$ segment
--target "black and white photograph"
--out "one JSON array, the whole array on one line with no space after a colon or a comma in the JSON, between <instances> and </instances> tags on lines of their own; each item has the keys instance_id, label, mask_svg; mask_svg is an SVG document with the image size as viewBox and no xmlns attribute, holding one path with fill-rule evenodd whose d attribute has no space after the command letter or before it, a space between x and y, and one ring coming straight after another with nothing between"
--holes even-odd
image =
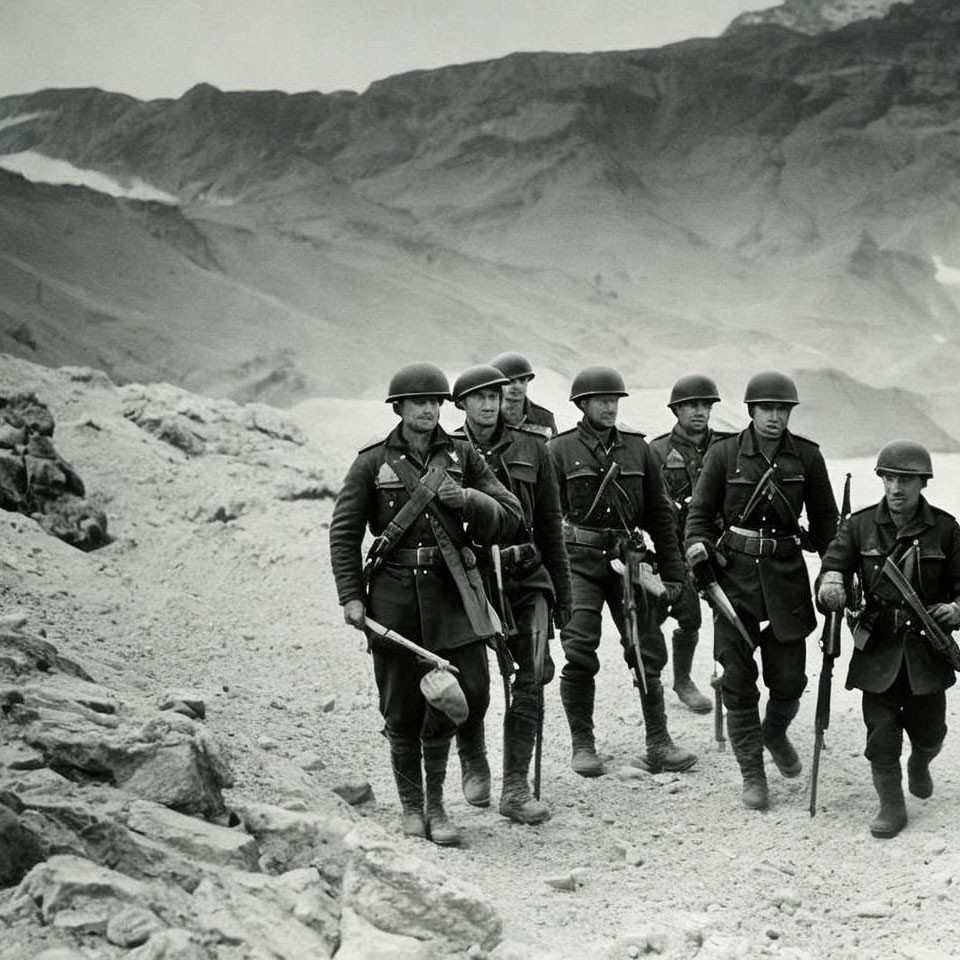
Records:
<instances>
[{"instance_id":1,"label":"black and white photograph","mask_svg":"<svg viewBox=\"0 0 960 960\"><path fill-rule=\"evenodd\" d=\"M0 960L946 960L960 955L960 707L960 7L955 0L540 0L3 0L0 4Z\"/></svg>"}]
</instances>

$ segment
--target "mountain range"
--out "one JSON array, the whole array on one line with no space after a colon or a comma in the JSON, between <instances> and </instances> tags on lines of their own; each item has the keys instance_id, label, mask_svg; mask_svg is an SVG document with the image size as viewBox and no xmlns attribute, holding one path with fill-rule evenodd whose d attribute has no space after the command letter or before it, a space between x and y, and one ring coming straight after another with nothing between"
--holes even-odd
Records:
<instances>
[{"instance_id":1,"label":"mountain range","mask_svg":"<svg viewBox=\"0 0 960 960\"><path fill-rule=\"evenodd\" d=\"M145 101L96 89L44 90L0 99L0 284L0 349L39 363L96 365L118 381L162 379L207 394L290 405L313 395L376 397L397 364L428 356L452 371L510 348L525 351L544 374L539 382L563 384L585 363L612 362L661 404L674 378L693 370L712 374L735 406L748 374L768 366L791 370L801 383L805 426L846 454L872 451L896 429L941 449L959 448L960 290L960 194L960 9L950 0L920 0L816 35L775 23L740 23L718 39L697 39L657 49L584 54L530 53L390 77L359 93L224 92L201 84L178 99ZM112 185L107 189L38 182L30 172L54 160Z\"/></svg>"}]
</instances>

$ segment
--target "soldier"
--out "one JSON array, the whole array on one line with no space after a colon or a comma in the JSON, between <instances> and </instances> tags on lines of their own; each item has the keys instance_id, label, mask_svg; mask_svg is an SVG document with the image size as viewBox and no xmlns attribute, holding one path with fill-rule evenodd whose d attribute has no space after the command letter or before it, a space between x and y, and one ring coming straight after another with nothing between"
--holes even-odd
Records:
<instances>
[{"instance_id":1,"label":"soldier","mask_svg":"<svg viewBox=\"0 0 960 960\"><path fill-rule=\"evenodd\" d=\"M697 375L681 377L672 388L668 406L678 421L670 432L657 437L649 443L649 448L661 470L665 488L675 510L678 538L682 543L688 506L708 448L717 440L731 434L712 431L709 426L712 405L720 401L717 385L708 377ZM693 584L688 578L680 597L669 611L664 604L650 604L651 630L660 630L669 612L678 624L672 635L673 688L681 702L696 713L710 713L713 702L701 693L690 676L702 620L699 597Z\"/></svg>"},{"instance_id":2,"label":"soldier","mask_svg":"<svg viewBox=\"0 0 960 960\"><path fill-rule=\"evenodd\" d=\"M551 817L547 805L532 797L527 778L538 731L542 724L543 687L552 677L555 669L546 643L551 631L550 614L560 627L569 619L572 601L569 563L563 539L557 481L543 435L523 427L507 427L500 416L501 388L509 382L497 368L481 364L465 370L454 383L453 400L465 413L465 425L454 436L464 436L485 460L499 480L519 498L525 519L512 538L501 543L505 599L517 631L506 640L509 653L517 667L503 725L503 781L499 808L501 815L520 823L537 824ZM490 774L486 756L482 713L476 712L457 732L465 793L468 801L477 805L489 804Z\"/></svg>"},{"instance_id":3,"label":"soldier","mask_svg":"<svg viewBox=\"0 0 960 960\"><path fill-rule=\"evenodd\" d=\"M439 405L451 396L445 375L432 364L414 363L399 370L391 380L387 400L401 420L385 440L361 450L349 470L335 505L330 530L331 562L346 623L364 630L365 614L432 651L439 651L457 667L469 714L483 714L489 700L489 677L485 641L499 626L492 621L470 542L493 544L511 536L522 518L519 504L467 442L450 438L438 425ZM426 668L407 651L393 647L367 629L384 722L401 806L403 834L428 838L440 845L458 845L461 832L448 818L443 805L443 786L454 723L426 699L420 685ZM361 562L361 544L367 525L375 538L365 571Z\"/></svg>"},{"instance_id":4,"label":"soldier","mask_svg":"<svg viewBox=\"0 0 960 960\"><path fill-rule=\"evenodd\" d=\"M769 803L763 751L765 745L782 775L796 778L803 767L786 733L807 682L805 638L816 626L809 579L801 550L814 548L822 555L835 533L839 514L825 464L817 444L787 430L791 411L799 403L795 382L780 372L756 374L747 384L744 399L752 422L740 434L718 441L708 451L691 501L686 527L687 554L695 543L705 544L714 562L719 583L754 641L751 646L725 618L715 620L714 656L722 666L721 692L727 712L728 735L743 777L742 803L750 809L765 809ZM754 648L759 647L769 697L762 725L759 713L758 669L754 657ZM801 528L798 517L805 506L810 527L809 534Z\"/></svg>"},{"instance_id":5,"label":"soldier","mask_svg":"<svg viewBox=\"0 0 960 960\"><path fill-rule=\"evenodd\" d=\"M501 414L505 423L511 426L533 426L547 438L557 435L557 427L553 412L531 401L527 396L528 385L535 375L529 360L523 355L513 352L506 352L498 355L489 364L501 371L508 381L503 388L503 402Z\"/></svg>"},{"instance_id":6,"label":"soldier","mask_svg":"<svg viewBox=\"0 0 960 960\"><path fill-rule=\"evenodd\" d=\"M610 367L587 367L574 378L570 398L584 414L578 425L549 441L548 448L557 469L573 587L573 615L560 633L566 661L561 676L560 692L572 737L572 769L584 777L600 776L604 767L596 752L593 717L603 605L607 604L620 633L626 661L633 670L636 659L625 630L623 580L611 567L611 561L619 556L625 540L635 542L643 529L652 536L660 572L672 600L678 598L685 575L671 511L659 472L640 433L616 425L619 399L628 395L621 374ZM662 633L641 636L641 656L647 691L641 690L641 703L646 726L647 766L654 771L685 771L697 761L695 755L676 746L668 733L660 674L667 658Z\"/></svg>"},{"instance_id":7,"label":"soldier","mask_svg":"<svg viewBox=\"0 0 960 960\"><path fill-rule=\"evenodd\" d=\"M880 449L875 470L883 482L884 496L878 504L853 513L824 555L817 598L823 610L840 611L848 601L844 581L858 574L865 607L855 611L854 645L845 687L862 689L862 713L866 728L865 755L870 762L873 781L881 806L869 829L875 838L892 838L907 824L900 760L904 730L913 748L907 762L908 786L912 795L926 799L934 792L928 764L939 754L946 732L944 690L955 683L954 667L934 649L901 592L883 571L886 557L896 563L938 626L948 632L960 626L960 527L951 515L930 505L921 492L933 474L930 454L921 444L907 440L893 440Z\"/></svg>"}]
</instances>

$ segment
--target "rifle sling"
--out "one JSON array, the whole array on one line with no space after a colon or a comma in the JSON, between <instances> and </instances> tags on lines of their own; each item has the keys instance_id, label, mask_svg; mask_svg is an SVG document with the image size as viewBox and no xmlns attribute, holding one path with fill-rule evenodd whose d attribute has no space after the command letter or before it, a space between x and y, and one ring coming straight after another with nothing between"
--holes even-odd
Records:
<instances>
[{"instance_id":1,"label":"rifle sling","mask_svg":"<svg viewBox=\"0 0 960 960\"><path fill-rule=\"evenodd\" d=\"M472 629L480 637L487 637L502 632L502 626L492 610L474 556L472 564L466 563L463 552L467 547L465 534L461 524L432 496L426 504L426 510L431 529L456 586ZM391 464L412 499L431 473L438 475L437 488L446 474L439 464L429 463L427 473L421 478L416 469L407 460L398 458Z\"/></svg>"},{"instance_id":2,"label":"rifle sling","mask_svg":"<svg viewBox=\"0 0 960 960\"><path fill-rule=\"evenodd\" d=\"M910 583L893 560L891 556L887 556L883 564L882 572L896 588L904 600L921 622L932 644L940 651L944 651L951 646L956 646L954 639L940 627L925 608L923 603Z\"/></svg>"},{"instance_id":3,"label":"rifle sling","mask_svg":"<svg viewBox=\"0 0 960 960\"><path fill-rule=\"evenodd\" d=\"M389 522L384 530L373 543L367 557L368 561L382 558L394 548L410 527L417 516L421 514L433 499L443 478L443 471L429 471L422 479L418 478L413 489L404 483L410 498ZM397 465L392 463L395 472L400 476L396 469Z\"/></svg>"}]
</instances>

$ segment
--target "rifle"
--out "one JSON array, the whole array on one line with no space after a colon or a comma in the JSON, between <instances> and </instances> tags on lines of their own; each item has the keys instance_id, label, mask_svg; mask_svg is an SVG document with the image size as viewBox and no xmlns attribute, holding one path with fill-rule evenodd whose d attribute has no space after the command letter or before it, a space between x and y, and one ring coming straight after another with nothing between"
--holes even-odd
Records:
<instances>
[{"instance_id":1,"label":"rifle","mask_svg":"<svg viewBox=\"0 0 960 960\"><path fill-rule=\"evenodd\" d=\"M710 683L714 693L714 735L718 751L724 751L726 747L726 738L724 734L724 728L721 683L721 676L718 674L716 661L715 661Z\"/></svg>"},{"instance_id":2,"label":"rifle","mask_svg":"<svg viewBox=\"0 0 960 960\"><path fill-rule=\"evenodd\" d=\"M830 720L832 677L834 664L840 652L841 625L843 618L840 611L831 611L826 614L824 625L820 640L820 645L823 656L815 712L815 737L813 758L811 768L811 781L809 810L811 817L815 816L817 807L817 791L820 757L824 744L824 733L828 728ZM844 485L840 521L838 525L838 533L846 522L851 512L850 494L851 482L851 473L846 473Z\"/></svg>"},{"instance_id":3,"label":"rifle","mask_svg":"<svg viewBox=\"0 0 960 960\"><path fill-rule=\"evenodd\" d=\"M503 631L493 637L493 647L502 681L505 703L505 711L509 710L511 702L511 678L515 670L516 666L507 646L506 637L516 634L517 630L504 590L501 553L499 545L492 545L490 549L491 563L494 575L494 582L499 616L502 622Z\"/></svg>"},{"instance_id":4,"label":"rifle","mask_svg":"<svg viewBox=\"0 0 960 960\"><path fill-rule=\"evenodd\" d=\"M459 673L458 669L447 660L417 644L374 620L367 615L364 619L365 625L378 635L390 641L411 651L424 660L430 663L436 668L447 670L455 674Z\"/></svg>"},{"instance_id":5,"label":"rifle","mask_svg":"<svg viewBox=\"0 0 960 960\"><path fill-rule=\"evenodd\" d=\"M929 613L917 593L891 557L887 556L884 562L883 573L891 580L922 625L920 635L926 637L935 651L941 655L955 670L960 670L960 648L950 634L944 631Z\"/></svg>"},{"instance_id":6,"label":"rifle","mask_svg":"<svg viewBox=\"0 0 960 960\"><path fill-rule=\"evenodd\" d=\"M640 581L640 561L641 553L633 535L622 540L620 563L614 567L621 575L623 596L624 621L628 640L634 654L635 683L642 696L647 694L647 685L641 653L640 634L640 613L636 596L640 595L645 609L646 599L644 590L635 590L635 583Z\"/></svg>"},{"instance_id":7,"label":"rifle","mask_svg":"<svg viewBox=\"0 0 960 960\"><path fill-rule=\"evenodd\" d=\"M534 680L537 692L537 717L534 756L534 767L532 785L532 791L534 799L540 800L544 712L544 695L543 678L547 646L547 632L540 612L550 613L545 600L540 594L537 603L537 608L534 616L533 637Z\"/></svg>"}]
</instances>

